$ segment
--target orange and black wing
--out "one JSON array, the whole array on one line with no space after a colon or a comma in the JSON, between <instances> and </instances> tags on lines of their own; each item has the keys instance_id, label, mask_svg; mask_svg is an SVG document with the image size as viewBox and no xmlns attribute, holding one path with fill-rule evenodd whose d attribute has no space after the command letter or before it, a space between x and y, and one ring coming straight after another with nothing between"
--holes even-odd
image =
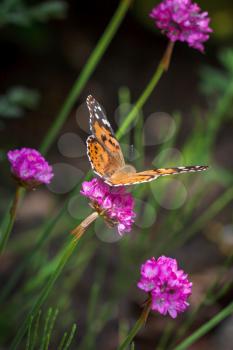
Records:
<instances>
[{"instance_id":1,"label":"orange and black wing","mask_svg":"<svg viewBox=\"0 0 233 350\"><path fill-rule=\"evenodd\" d=\"M110 178L116 171L120 166L119 162L116 158L112 156L112 154L105 149L102 144L99 143L97 139L93 136L92 135L88 137L87 142L87 154L93 170L96 174L105 179Z\"/></svg>"},{"instance_id":2,"label":"orange and black wing","mask_svg":"<svg viewBox=\"0 0 233 350\"><path fill-rule=\"evenodd\" d=\"M87 104L90 114L90 129L92 134L96 139L103 147L110 154L116 159L117 167L116 171L125 165L124 158L121 149L120 145L116 138L115 138L113 130L102 108L98 102L90 94L87 98Z\"/></svg>"},{"instance_id":3,"label":"orange and black wing","mask_svg":"<svg viewBox=\"0 0 233 350\"><path fill-rule=\"evenodd\" d=\"M154 169L136 173L127 173L119 172L115 174L113 174L111 178L105 181L110 185L115 186L128 185L141 184L139 183L149 182L154 180L161 176L173 175L177 174L202 171L209 169L208 168L207 166L183 166L185 167L168 168Z\"/></svg>"}]
</instances>

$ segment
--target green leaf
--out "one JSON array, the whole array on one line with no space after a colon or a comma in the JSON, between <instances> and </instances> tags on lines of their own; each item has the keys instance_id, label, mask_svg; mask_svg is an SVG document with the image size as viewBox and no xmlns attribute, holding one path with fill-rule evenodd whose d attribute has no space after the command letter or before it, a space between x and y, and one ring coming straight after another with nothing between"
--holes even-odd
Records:
<instances>
[{"instance_id":1,"label":"green leaf","mask_svg":"<svg viewBox=\"0 0 233 350\"><path fill-rule=\"evenodd\" d=\"M76 324L73 324L69 337L67 341L62 349L63 350L68 350L74 337L77 327Z\"/></svg>"},{"instance_id":2,"label":"green leaf","mask_svg":"<svg viewBox=\"0 0 233 350\"><path fill-rule=\"evenodd\" d=\"M36 5L33 7L29 9L29 15L31 18L33 20L41 22L44 22L54 18L59 19L64 18L66 14L68 5L63 1L47 1L47 2L40 4Z\"/></svg>"},{"instance_id":3,"label":"green leaf","mask_svg":"<svg viewBox=\"0 0 233 350\"><path fill-rule=\"evenodd\" d=\"M3 118L19 118L23 116L25 111L23 110L27 109L31 110L35 109L38 105L40 97L38 92L35 90L31 89L21 86L15 86L8 90L6 94L1 96L0 97L0 116Z\"/></svg>"},{"instance_id":4,"label":"green leaf","mask_svg":"<svg viewBox=\"0 0 233 350\"><path fill-rule=\"evenodd\" d=\"M67 10L67 3L64 1L55 0L53 1L49 1L37 4L33 6L29 6L24 3L17 1L7 1L1 6L0 13L0 26L13 25L21 26L22 27L26 27L30 26L34 22L45 22L53 18L60 19L65 17Z\"/></svg>"},{"instance_id":5,"label":"green leaf","mask_svg":"<svg viewBox=\"0 0 233 350\"><path fill-rule=\"evenodd\" d=\"M8 118L18 118L22 117L23 113L23 112L22 108L16 105L12 105L9 101L7 97L3 96L1 97L0 98L0 116L7 119Z\"/></svg>"},{"instance_id":6,"label":"green leaf","mask_svg":"<svg viewBox=\"0 0 233 350\"><path fill-rule=\"evenodd\" d=\"M38 105L40 98L40 97L39 93L35 90L31 89L21 86L16 86L12 88L11 88L8 93L8 99L10 103L21 106L28 109L34 109Z\"/></svg>"}]
</instances>

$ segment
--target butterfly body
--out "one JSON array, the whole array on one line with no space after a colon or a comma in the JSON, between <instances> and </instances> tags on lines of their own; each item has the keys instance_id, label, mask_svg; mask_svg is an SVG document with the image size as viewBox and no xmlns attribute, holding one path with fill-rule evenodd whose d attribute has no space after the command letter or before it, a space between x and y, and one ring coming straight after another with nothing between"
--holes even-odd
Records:
<instances>
[{"instance_id":1,"label":"butterfly body","mask_svg":"<svg viewBox=\"0 0 233 350\"><path fill-rule=\"evenodd\" d=\"M187 166L180 167L155 169L138 172L136 170L133 166L125 163L124 157L119 142L115 137L111 126L105 115L104 111L96 100L90 95L87 99L87 104L90 114L90 128L92 135L87 138L87 152L93 171L107 183L112 186L124 186L143 183L152 181L161 176L164 176L189 172L194 172L206 170L207 166Z\"/></svg>"}]
</instances>

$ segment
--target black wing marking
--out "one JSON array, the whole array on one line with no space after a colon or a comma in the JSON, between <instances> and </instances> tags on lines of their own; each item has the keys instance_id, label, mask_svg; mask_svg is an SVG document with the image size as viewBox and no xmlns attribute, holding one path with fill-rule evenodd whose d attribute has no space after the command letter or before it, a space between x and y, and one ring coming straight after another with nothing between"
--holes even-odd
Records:
<instances>
[{"instance_id":1,"label":"black wing marking","mask_svg":"<svg viewBox=\"0 0 233 350\"><path fill-rule=\"evenodd\" d=\"M114 132L109 122L103 109L95 98L91 95L89 95L86 100L87 104L90 114L90 127L91 133L95 135L95 131L93 126L95 122L97 122L101 125L105 127L113 136L114 134Z\"/></svg>"}]
</instances>

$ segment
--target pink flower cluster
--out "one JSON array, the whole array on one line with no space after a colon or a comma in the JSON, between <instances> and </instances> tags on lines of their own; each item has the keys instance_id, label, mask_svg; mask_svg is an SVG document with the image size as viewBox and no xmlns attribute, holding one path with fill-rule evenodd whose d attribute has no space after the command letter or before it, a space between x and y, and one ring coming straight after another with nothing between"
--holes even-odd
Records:
<instances>
[{"instance_id":1,"label":"pink flower cluster","mask_svg":"<svg viewBox=\"0 0 233 350\"><path fill-rule=\"evenodd\" d=\"M52 168L44 158L37 150L29 148L21 148L23 149L9 151L7 155L9 161L11 165L11 171L13 175L20 184L26 187L31 188L35 187L41 184L49 184L53 176Z\"/></svg>"},{"instance_id":2,"label":"pink flower cluster","mask_svg":"<svg viewBox=\"0 0 233 350\"><path fill-rule=\"evenodd\" d=\"M143 290L150 293L152 300L151 309L157 311L163 315L169 314L172 318L176 318L178 314L184 311L190 304L186 301L191 294L192 285L183 270L179 270L177 264L176 260L165 256L161 256L156 260L154 257L144 263L141 267L141 278L138 283L138 287Z\"/></svg>"},{"instance_id":3,"label":"pink flower cluster","mask_svg":"<svg viewBox=\"0 0 233 350\"><path fill-rule=\"evenodd\" d=\"M209 39L209 33L213 32L209 25L210 19L208 16L208 12L201 12L201 8L195 3L190 0L165 0L153 8L150 14L150 17L155 20L157 27L161 29L167 36L172 42L178 41L187 42L189 46L203 52L204 48L203 43Z\"/></svg>"},{"instance_id":4,"label":"pink flower cluster","mask_svg":"<svg viewBox=\"0 0 233 350\"><path fill-rule=\"evenodd\" d=\"M134 202L133 198L130 193L126 192L125 187L120 187L114 188L106 184L99 179L94 178L90 181L83 182L82 187L81 194L87 197L91 200L93 206L96 210L103 211L104 215L102 216L107 216L108 222L113 224L117 226L119 234L121 235L125 232L129 232L130 231L136 215L133 210L134 206Z\"/></svg>"}]
</instances>

